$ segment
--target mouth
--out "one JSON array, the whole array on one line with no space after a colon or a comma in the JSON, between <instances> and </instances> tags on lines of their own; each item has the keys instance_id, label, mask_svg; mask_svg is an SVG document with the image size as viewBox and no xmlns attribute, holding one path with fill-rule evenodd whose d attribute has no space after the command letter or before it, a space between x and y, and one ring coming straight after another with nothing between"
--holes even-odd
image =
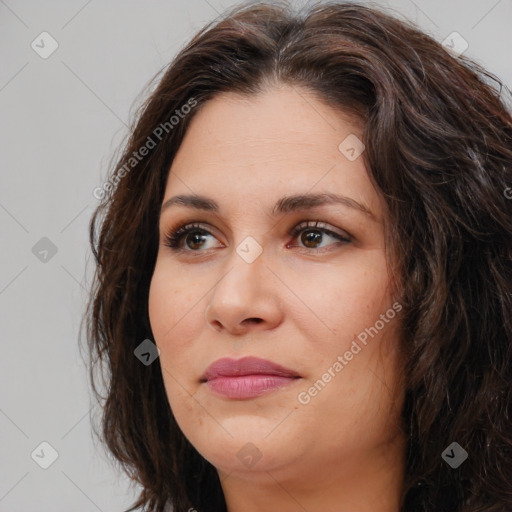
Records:
<instances>
[{"instance_id":1,"label":"mouth","mask_svg":"<svg viewBox=\"0 0 512 512\"><path fill-rule=\"evenodd\" d=\"M301 378L299 374L274 362L254 357L247 357L240 359L222 358L211 364L201 378L201 382L207 386L212 393L232 399L251 399L285 387Z\"/></svg>"}]
</instances>

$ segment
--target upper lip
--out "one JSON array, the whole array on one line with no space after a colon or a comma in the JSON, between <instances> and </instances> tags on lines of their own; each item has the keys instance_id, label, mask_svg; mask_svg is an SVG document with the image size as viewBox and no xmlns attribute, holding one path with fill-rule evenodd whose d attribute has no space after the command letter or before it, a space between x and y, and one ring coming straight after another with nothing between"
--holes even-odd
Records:
<instances>
[{"instance_id":1,"label":"upper lip","mask_svg":"<svg viewBox=\"0 0 512 512\"><path fill-rule=\"evenodd\" d=\"M207 381L220 377L232 377L252 375L270 375L296 378L301 376L292 370L291 370L276 363L263 359L255 357L245 357L240 359L222 358L216 361L209 366L201 378L202 382Z\"/></svg>"}]
</instances>

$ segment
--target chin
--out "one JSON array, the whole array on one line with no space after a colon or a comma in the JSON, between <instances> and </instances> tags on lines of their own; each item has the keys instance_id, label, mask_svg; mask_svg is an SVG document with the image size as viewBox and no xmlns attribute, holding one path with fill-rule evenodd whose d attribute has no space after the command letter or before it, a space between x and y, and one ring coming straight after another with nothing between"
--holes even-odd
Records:
<instances>
[{"instance_id":1,"label":"chin","mask_svg":"<svg viewBox=\"0 0 512 512\"><path fill-rule=\"evenodd\" d=\"M261 418L245 416L237 420L232 419L228 422L221 422L222 426L229 424L228 430L231 436L219 426L213 434L200 438L192 438L191 441L200 454L219 470L227 473L238 472L270 471L283 464L284 454L288 450L297 455L297 451L288 444L294 445L290 438L281 436L271 430L275 429L276 423L270 421L264 425ZM262 423L261 428L255 428L254 423L255 418Z\"/></svg>"}]
</instances>

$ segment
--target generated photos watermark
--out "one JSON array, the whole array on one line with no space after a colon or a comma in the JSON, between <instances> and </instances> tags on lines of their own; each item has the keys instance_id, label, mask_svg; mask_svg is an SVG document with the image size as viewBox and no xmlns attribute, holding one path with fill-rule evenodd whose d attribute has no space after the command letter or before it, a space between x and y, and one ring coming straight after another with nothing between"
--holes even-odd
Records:
<instances>
[{"instance_id":1,"label":"generated photos watermark","mask_svg":"<svg viewBox=\"0 0 512 512\"><path fill-rule=\"evenodd\" d=\"M396 315L396 314L402 310L402 306L399 302L395 302L385 313L380 315L380 319L375 322L374 325L367 328L360 332L352 342L349 350L345 351L343 355L338 355L337 358L314 384L305 391L300 392L297 397L300 404L305 405L309 404L312 398L318 395L332 379L336 377L349 363L368 343L368 337L374 338Z\"/></svg>"},{"instance_id":2,"label":"generated photos watermark","mask_svg":"<svg viewBox=\"0 0 512 512\"><path fill-rule=\"evenodd\" d=\"M119 169L111 179L107 181L100 187L96 187L93 191L93 195L96 199L101 200L108 196L110 197L115 187L120 181L127 174L146 156L149 154L150 150L154 149L164 136L172 131L197 104L197 100L192 97L179 109L175 109L175 115L172 115L169 120L158 125L147 138L143 145L135 151L132 154L125 164Z\"/></svg>"}]
</instances>

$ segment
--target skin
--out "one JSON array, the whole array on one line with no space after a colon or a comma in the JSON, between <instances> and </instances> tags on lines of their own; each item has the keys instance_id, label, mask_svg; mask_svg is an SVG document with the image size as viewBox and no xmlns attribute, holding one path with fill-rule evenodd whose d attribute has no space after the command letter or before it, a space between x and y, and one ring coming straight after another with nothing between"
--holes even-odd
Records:
<instances>
[{"instance_id":1,"label":"skin","mask_svg":"<svg viewBox=\"0 0 512 512\"><path fill-rule=\"evenodd\" d=\"M399 315L387 322L338 373L332 370L333 363L348 350L358 334L375 324L397 300L392 295L384 242L385 204L370 182L362 156L350 162L337 147L351 133L362 139L362 127L358 121L328 106L307 90L288 86L273 86L260 94L244 97L225 92L206 103L193 119L170 170L163 202L179 194L200 194L215 200L221 209L216 213L175 205L163 210L160 219L160 246L149 295L149 314L155 342L158 346L168 400L181 430L198 451L218 469L229 512L279 510L283 512L398 512L403 479L405 444L399 418L404 396L398 348ZM270 360L298 372L302 377L282 388L246 401L216 396L199 379L210 364L222 357L238 358L250 355ZM270 213L278 199L291 194L323 192L341 194L367 206L373 216L344 204L329 204L273 217ZM210 233L198 238L192 234L182 240L182 252L175 252L165 244L165 235L174 227L197 222ZM344 243L312 227L292 238L290 229L306 221L319 221L338 234L350 234L350 241ZM264 251L250 264L235 249L250 235ZM297 397L312 387L331 367L331 379L304 405ZM250 466L240 455L257 455ZM306 235L318 234L312 243Z\"/></svg>"}]
</instances>

